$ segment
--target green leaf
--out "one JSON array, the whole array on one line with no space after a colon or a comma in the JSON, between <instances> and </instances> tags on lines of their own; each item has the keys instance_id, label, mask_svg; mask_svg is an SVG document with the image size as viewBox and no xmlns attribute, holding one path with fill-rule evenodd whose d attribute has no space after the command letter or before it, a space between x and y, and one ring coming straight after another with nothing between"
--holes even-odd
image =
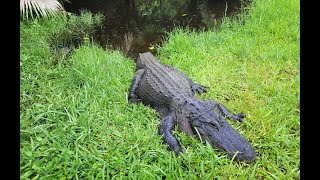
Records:
<instances>
[{"instance_id":1,"label":"green leaf","mask_svg":"<svg viewBox=\"0 0 320 180\"><path fill-rule=\"evenodd\" d=\"M29 157L33 156L32 155L32 152L28 151L26 151L25 154Z\"/></svg>"},{"instance_id":2,"label":"green leaf","mask_svg":"<svg viewBox=\"0 0 320 180\"><path fill-rule=\"evenodd\" d=\"M38 179L39 175L36 176L31 179L31 180L35 180Z\"/></svg>"}]
</instances>

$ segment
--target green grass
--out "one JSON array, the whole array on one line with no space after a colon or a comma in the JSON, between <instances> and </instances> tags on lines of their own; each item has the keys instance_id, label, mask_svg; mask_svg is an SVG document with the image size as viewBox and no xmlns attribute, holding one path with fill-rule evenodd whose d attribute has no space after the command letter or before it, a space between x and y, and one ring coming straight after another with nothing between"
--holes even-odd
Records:
<instances>
[{"instance_id":1,"label":"green grass","mask_svg":"<svg viewBox=\"0 0 320 180\"><path fill-rule=\"evenodd\" d=\"M170 64L181 70L196 82L210 87L209 93L197 97L204 99L213 99L222 103L233 112L244 112L247 116L243 123L228 122L250 141L257 153L257 160L251 164L238 163L231 160L223 153L214 151L210 146L202 144L197 140L175 131L185 153L177 157L164 145L157 134L159 120L155 111L142 105L127 105L127 92L134 73L135 66L132 60L115 51L105 50L91 43L85 43L67 57L54 58L50 43L51 36L65 27L59 19L46 22L20 23L20 67L21 71L20 82L20 167L21 179L160 179L164 177L171 179L300 179L300 21L300 5L298 0L289 1L283 0L253 0L251 7L239 15L236 22L226 18L219 30L214 32L196 32L178 29L172 32L162 47L158 48L158 57L162 63Z\"/></svg>"}]
</instances>

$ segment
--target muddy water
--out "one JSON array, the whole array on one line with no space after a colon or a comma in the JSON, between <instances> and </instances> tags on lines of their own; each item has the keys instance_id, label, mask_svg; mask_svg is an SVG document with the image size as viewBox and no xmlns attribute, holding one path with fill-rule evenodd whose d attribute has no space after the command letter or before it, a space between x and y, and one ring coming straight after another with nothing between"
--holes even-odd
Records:
<instances>
[{"instance_id":1,"label":"muddy water","mask_svg":"<svg viewBox=\"0 0 320 180\"><path fill-rule=\"evenodd\" d=\"M214 28L219 25L219 23L224 16L230 16L240 11L241 6L247 6L248 0L89 0L78 0L64 5L67 11L78 14L81 9L86 9L94 13L100 13L104 14L105 18L102 26L98 28L94 35L94 40L99 43L102 47L108 47L112 49L120 49L132 57L136 57L139 52L154 51L152 47L155 45L161 45L161 43L166 36L166 32L170 32L173 28L178 26L183 27L188 27L192 29L199 30Z\"/></svg>"}]
</instances>

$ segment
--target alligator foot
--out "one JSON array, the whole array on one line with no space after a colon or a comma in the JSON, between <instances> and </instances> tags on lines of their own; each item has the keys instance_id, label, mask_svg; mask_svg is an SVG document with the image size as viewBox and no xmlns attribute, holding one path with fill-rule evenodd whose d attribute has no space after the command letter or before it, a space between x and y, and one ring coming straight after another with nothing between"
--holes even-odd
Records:
<instances>
[{"instance_id":1,"label":"alligator foot","mask_svg":"<svg viewBox=\"0 0 320 180\"><path fill-rule=\"evenodd\" d=\"M200 94L204 93L208 91L208 87L197 84L196 83L192 83L191 88L194 93L196 93Z\"/></svg>"},{"instance_id":2,"label":"alligator foot","mask_svg":"<svg viewBox=\"0 0 320 180\"><path fill-rule=\"evenodd\" d=\"M129 98L128 100L128 104L136 104L140 102L139 99L135 98Z\"/></svg>"},{"instance_id":3,"label":"alligator foot","mask_svg":"<svg viewBox=\"0 0 320 180\"><path fill-rule=\"evenodd\" d=\"M235 121L238 122L242 122L244 120L245 116L243 113L239 113L237 114L233 114L231 118Z\"/></svg>"}]
</instances>

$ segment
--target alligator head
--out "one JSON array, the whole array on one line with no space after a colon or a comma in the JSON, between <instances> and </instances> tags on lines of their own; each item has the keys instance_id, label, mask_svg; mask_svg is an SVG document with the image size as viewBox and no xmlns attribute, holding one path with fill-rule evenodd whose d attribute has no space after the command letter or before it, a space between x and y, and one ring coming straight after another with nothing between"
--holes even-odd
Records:
<instances>
[{"instance_id":1,"label":"alligator head","mask_svg":"<svg viewBox=\"0 0 320 180\"><path fill-rule=\"evenodd\" d=\"M225 151L229 156L234 157L235 160L240 161L244 161L248 163L252 162L255 158L255 152L249 142L225 120L224 116L223 116L213 108L202 101L198 100L193 100L186 104L184 110L187 115L187 118L192 129L194 134L199 135L201 139L206 141L215 149L221 151Z\"/></svg>"}]
</instances>

